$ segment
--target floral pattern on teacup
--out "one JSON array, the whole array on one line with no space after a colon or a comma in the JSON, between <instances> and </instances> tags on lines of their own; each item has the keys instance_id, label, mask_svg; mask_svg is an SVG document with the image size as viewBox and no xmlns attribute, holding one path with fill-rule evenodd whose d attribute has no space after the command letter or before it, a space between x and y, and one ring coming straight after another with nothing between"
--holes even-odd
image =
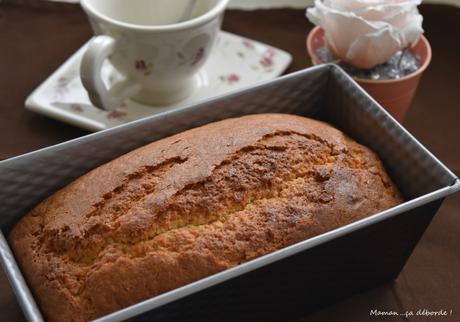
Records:
<instances>
[{"instance_id":1,"label":"floral pattern on teacup","mask_svg":"<svg viewBox=\"0 0 460 322\"><path fill-rule=\"evenodd\" d=\"M213 62L211 67L204 67L210 78L209 83L204 89L203 94L199 92L200 97L207 97L240 87L258 81L267 79L278 75L278 67L284 64L286 58L276 49L252 40L225 34L221 34L217 39L215 47L212 49L211 56L218 57L219 63ZM114 111L103 111L92 106L81 83L78 63L62 72L50 84L48 96L53 99L49 104L53 110L59 109L66 111L67 119L73 119L73 115L78 120L78 124L91 121L93 123L98 122L108 127L117 125L152 114L150 107L144 107L129 100L124 102ZM196 65L207 53L207 48L199 44L189 51L179 51L174 58L183 66L191 66L194 61ZM143 57L139 57L133 61L131 66L140 74L154 72L153 64ZM108 61L102 71L103 78L109 83L114 83L122 77L115 71Z\"/></svg>"},{"instance_id":2,"label":"floral pattern on teacup","mask_svg":"<svg viewBox=\"0 0 460 322\"><path fill-rule=\"evenodd\" d=\"M202 47L200 47L197 51L192 60L191 65L194 66L203 59L205 52L204 48Z\"/></svg>"},{"instance_id":3,"label":"floral pattern on teacup","mask_svg":"<svg viewBox=\"0 0 460 322\"><path fill-rule=\"evenodd\" d=\"M185 65L188 64L193 67L197 64L203 59L205 55L205 51L204 47L199 47L196 52L192 57L188 58L187 58L183 52L177 52L176 55L179 61L179 66Z\"/></svg>"},{"instance_id":4,"label":"floral pattern on teacup","mask_svg":"<svg viewBox=\"0 0 460 322\"><path fill-rule=\"evenodd\" d=\"M139 59L134 62L134 68L138 71L142 72L145 76L147 76L151 74L153 68L153 64L150 62L146 62L146 61L142 59Z\"/></svg>"}]
</instances>

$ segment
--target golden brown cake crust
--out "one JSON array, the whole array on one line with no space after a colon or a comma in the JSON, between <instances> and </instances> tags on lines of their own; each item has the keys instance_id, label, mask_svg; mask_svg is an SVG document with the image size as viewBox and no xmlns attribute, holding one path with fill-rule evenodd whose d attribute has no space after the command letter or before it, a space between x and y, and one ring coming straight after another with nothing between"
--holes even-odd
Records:
<instances>
[{"instance_id":1,"label":"golden brown cake crust","mask_svg":"<svg viewBox=\"0 0 460 322\"><path fill-rule=\"evenodd\" d=\"M88 173L42 202L16 225L9 238L17 259L46 317L51 321L87 321L242 263L286 246L349 223L400 203L402 199L375 154L325 123L297 116L280 114L259 114L217 122L163 139L133 151Z\"/></svg>"}]
</instances>

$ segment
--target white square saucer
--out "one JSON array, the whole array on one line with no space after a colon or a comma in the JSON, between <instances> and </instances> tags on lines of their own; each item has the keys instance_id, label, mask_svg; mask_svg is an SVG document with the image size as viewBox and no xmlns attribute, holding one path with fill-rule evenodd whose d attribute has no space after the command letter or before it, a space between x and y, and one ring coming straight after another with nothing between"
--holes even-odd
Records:
<instances>
[{"instance_id":1,"label":"white square saucer","mask_svg":"<svg viewBox=\"0 0 460 322\"><path fill-rule=\"evenodd\" d=\"M208 60L197 76L199 80L199 85L196 91L189 97L181 102L165 106L150 106L131 100L127 100L117 109L111 112L103 111L92 106L86 91L81 83L79 70L81 59L86 48L87 43L81 48L30 94L25 103L26 108L37 113L77 126L90 131L96 131L105 129L161 112L196 102L233 90L250 86L258 82L274 78L283 73L292 60L292 56L284 51L259 42L226 32L221 31L217 38L214 48ZM106 62L102 70L103 79L109 83L120 77L110 63Z\"/></svg>"}]
</instances>

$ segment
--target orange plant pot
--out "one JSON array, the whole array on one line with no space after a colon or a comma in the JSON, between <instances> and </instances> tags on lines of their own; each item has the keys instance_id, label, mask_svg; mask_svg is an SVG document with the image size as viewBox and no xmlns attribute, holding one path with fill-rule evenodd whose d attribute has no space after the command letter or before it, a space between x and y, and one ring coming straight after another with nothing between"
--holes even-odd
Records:
<instances>
[{"instance_id":1,"label":"orange plant pot","mask_svg":"<svg viewBox=\"0 0 460 322\"><path fill-rule=\"evenodd\" d=\"M408 75L398 79L382 80L373 80L354 77L355 80L394 117L399 121L403 121L417 88L419 82L423 73L428 66L431 60L432 54L430 45L427 39L422 35L420 39L416 44L409 49L421 59L421 66L417 71ZM324 64L316 54L317 49L324 46L324 30L317 26L309 33L306 42L307 50L314 65Z\"/></svg>"}]
</instances>

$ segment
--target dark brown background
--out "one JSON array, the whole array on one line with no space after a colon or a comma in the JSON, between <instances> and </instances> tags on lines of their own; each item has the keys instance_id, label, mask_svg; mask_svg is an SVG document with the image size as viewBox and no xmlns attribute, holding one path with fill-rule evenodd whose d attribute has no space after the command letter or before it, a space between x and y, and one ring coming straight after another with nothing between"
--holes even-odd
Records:
<instances>
[{"instance_id":1,"label":"dark brown background","mask_svg":"<svg viewBox=\"0 0 460 322\"><path fill-rule=\"evenodd\" d=\"M0 160L83 135L88 132L34 114L24 109L24 101L28 94L78 48L91 37L91 31L85 16L77 5L30 6L18 3L14 4L0 4ZM371 320L394 321L460 321L460 194L451 197L444 203L402 272L395 282L343 301L314 314L305 317L302 321L367 321ZM433 61L425 73L405 123L407 128L454 172L460 174L460 44L458 36L460 32L460 8L437 5L422 5L420 9L425 18L424 29L433 49ZM295 57L288 73L309 66L310 62L305 51L305 38L312 25L305 19L303 10L227 11L223 29L258 40L289 51ZM23 317L4 274L0 271L0 321L24 321ZM423 309L432 310L446 309L450 316L434 318L424 317L405 318L385 317L369 317L370 309L405 311Z\"/></svg>"}]
</instances>

